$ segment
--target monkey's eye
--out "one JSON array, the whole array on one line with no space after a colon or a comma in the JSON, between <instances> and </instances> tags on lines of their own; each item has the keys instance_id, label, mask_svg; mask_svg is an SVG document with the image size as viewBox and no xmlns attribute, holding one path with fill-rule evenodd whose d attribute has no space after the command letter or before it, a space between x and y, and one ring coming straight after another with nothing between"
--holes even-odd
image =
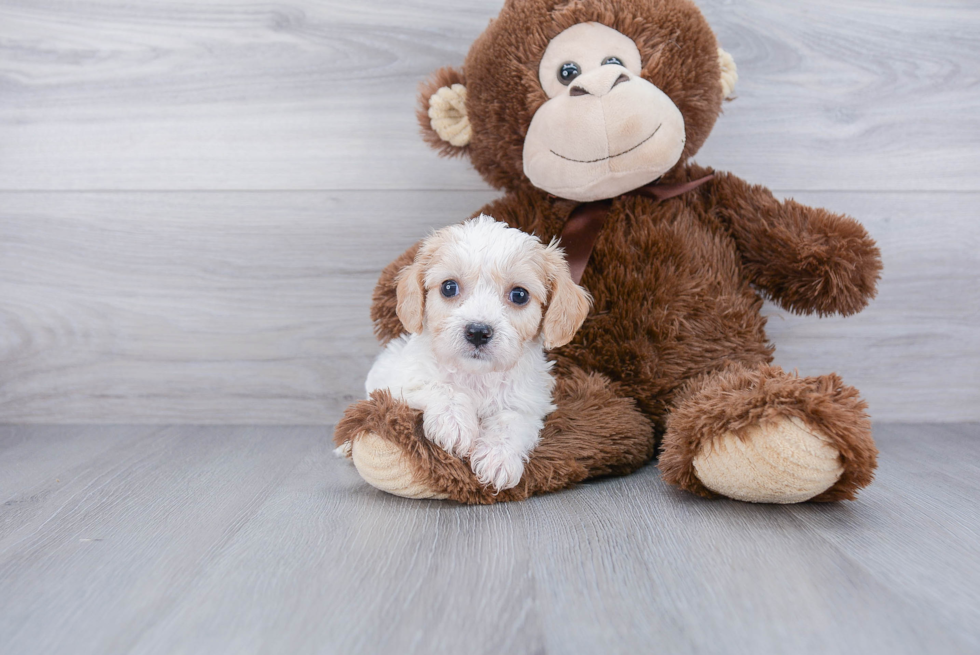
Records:
<instances>
[{"instance_id":1,"label":"monkey's eye","mask_svg":"<svg viewBox=\"0 0 980 655\"><path fill-rule=\"evenodd\" d=\"M573 62L566 62L559 68L557 77L560 83L567 86L577 77L581 74L580 66Z\"/></svg>"},{"instance_id":2,"label":"monkey's eye","mask_svg":"<svg viewBox=\"0 0 980 655\"><path fill-rule=\"evenodd\" d=\"M614 65L625 66L619 58L614 56L610 56L603 60L602 65L612 64Z\"/></svg>"},{"instance_id":3,"label":"monkey's eye","mask_svg":"<svg viewBox=\"0 0 980 655\"><path fill-rule=\"evenodd\" d=\"M457 296L459 293L459 284L454 280L445 280L441 286L441 293L444 298L451 298Z\"/></svg>"},{"instance_id":4,"label":"monkey's eye","mask_svg":"<svg viewBox=\"0 0 980 655\"><path fill-rule=\"evenodd\" d=\"M524 305L529 301L530 295L528 291L521 287L515 287L510 291L509 296L510 301L517 305Z\"/></svg>"}]
</instances>

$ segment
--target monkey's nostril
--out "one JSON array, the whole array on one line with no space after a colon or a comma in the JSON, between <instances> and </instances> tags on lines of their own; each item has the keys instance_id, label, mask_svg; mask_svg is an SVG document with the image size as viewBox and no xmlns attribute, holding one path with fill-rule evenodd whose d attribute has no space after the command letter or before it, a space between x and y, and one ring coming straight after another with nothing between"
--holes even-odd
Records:
<instances>
[{"instance_id":1,"label":"monkey's nostril","mask_svg":"<svg viewBox=\"0 0 980 655\"><path fill-rule=\"evenodd\" d=\"M464 329L464 334L467 341L476 346L483 346L491 340L493 333L492 328L486 324L471 323L466 325Z\"/></svg>"},{"instance_id":2,"label":"monkey's nostril","mask_svg":"<svg viewBox=\"0 0 980 655\"><path fill-rule=\"evenodd\" d=\"M625 74L620 74L613 84L611 88L613 88L622 83L630 81L630 78Z\"/></svg>"},{"instance_id":3,"label":"monkey's nostril","mask_svg":"<svg viewBox=\"0 0 980 655\"><path fill-rule=\"evenodd\" d=\"M569 93L570 96L576 96L589 95L589 92L584 89L583 87L579 86L571 86Z\"/></svg>"}]
</instances>

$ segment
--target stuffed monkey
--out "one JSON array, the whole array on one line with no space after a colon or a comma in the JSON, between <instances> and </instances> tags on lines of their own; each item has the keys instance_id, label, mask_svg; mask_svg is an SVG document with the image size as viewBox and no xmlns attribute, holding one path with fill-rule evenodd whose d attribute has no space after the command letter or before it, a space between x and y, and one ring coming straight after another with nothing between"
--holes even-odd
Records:
<instances>
[{"instance_id":1,"label":"stuffed monkey","mask_svg":"<svg viewBox=\"0 0 980 655\"><path fill-rule=\"evenodd\" d=\"M444 156L465 156L488 183L506 195L478 210L545 240L560 236L571 268L595 300L590 314L572 342L554 351L557 410L550 415L519 485L498 494L480 485L467 464L425 440L420 413L382 391L350 407L334 433L338 444L346 443L360 476L377 488L406 497L450 499L465 503L508 501L563 489L590 477L629 474L658 455L662 479L696 494L770 503L848 500L871 481L877 460L864 400L835 374L803 378L771 365L773 350L764 333L763 297L799 314L850 315L862 309L874 295L881 267L879 250L862 226L851 217L774 198L768 189L690 161L707 138L736 79L736 68L695 5L687 0L509 0L468 52L463 67L439 69L422 88L419 118L426 141ZM396 315L396 280L417 252L414 245L384 270L375 291L372 317L383 344L406 331Z\"/></svg>"}]
</instances>

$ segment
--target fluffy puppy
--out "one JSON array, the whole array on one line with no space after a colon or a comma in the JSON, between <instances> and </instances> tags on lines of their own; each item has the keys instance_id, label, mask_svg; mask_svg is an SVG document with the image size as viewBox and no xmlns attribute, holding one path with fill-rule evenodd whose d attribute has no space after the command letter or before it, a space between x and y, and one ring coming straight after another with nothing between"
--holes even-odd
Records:
<instances>
[{"instance_id":1,"label":"fluffy puppy","mask_svg":"<svg viewBox=\"0 0 980 655\"><path fill-rule=\"evenodd\" d=\"M386 388L422 412L425 436L444 449L468 461L480 482L501 491L519 484L529 453L536 447L545 416L555 409L551 402L554 382L544 350L568 344L588 314L591 297L572 281L566 261L555 241L546 247L536 238L483 215L477 218L435 232L424 241L412 265L403 270L397 284L397 314L409 334L391 342L376 360L365 383L368 392Z\"/></svg>"}]
</instances>

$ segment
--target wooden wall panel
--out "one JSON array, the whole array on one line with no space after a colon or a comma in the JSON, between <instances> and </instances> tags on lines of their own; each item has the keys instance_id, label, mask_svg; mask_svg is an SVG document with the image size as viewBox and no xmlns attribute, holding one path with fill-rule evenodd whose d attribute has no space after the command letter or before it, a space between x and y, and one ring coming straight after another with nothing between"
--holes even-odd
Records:
<instances>
[{"instance_id":1,"label":"wooden wall panel","mask_svg":"<svg viewBox=\"0 0 980 655\"><path fill-rule=\"evenodd\" d=\"M0 110L0 189L226 189L483 189L482 181L467 167L433 158L417 136L413 105L418 82L440 66L461 64L470 44L501 6L501 0L402 2L378 0L294 0L273 4L164 0L150 4L103 1L5 0L0 6L3 99ZM980 159L980 42L980 12L973 1L929 3L918 0L836 0L815 5L781 0L702 0L699 4L739 66L738 100L730 103L699 159L779 189L976 190Z\"/></svg>"},{"instance_id":2,"label":"wooden wall panel","mask_svg":"<svg viewBox=\"0 0 980 655\"><path fill-rule=\"evenodd\" d=\"M0 417L5 422L318 423L334 421L347 402L361 395L363 378L377 349L368 316L370 294L379 270L429 229L462 219L495 196L485 192L347 192L293 193L9 193L0 195L0 362ZM886 268L878 299L863 313L846 319L791 316L768 305L770 338L777 344L777 363L809 375L837 370L866 393L876 419L976 420L980 397L977 363L980 359L980 239L973 214L980 194L923 194L808 192L796 199L858 215L881 244ZM925 214L936 217L929 226L918 219Z\"/></svg>"}]
</instances>

